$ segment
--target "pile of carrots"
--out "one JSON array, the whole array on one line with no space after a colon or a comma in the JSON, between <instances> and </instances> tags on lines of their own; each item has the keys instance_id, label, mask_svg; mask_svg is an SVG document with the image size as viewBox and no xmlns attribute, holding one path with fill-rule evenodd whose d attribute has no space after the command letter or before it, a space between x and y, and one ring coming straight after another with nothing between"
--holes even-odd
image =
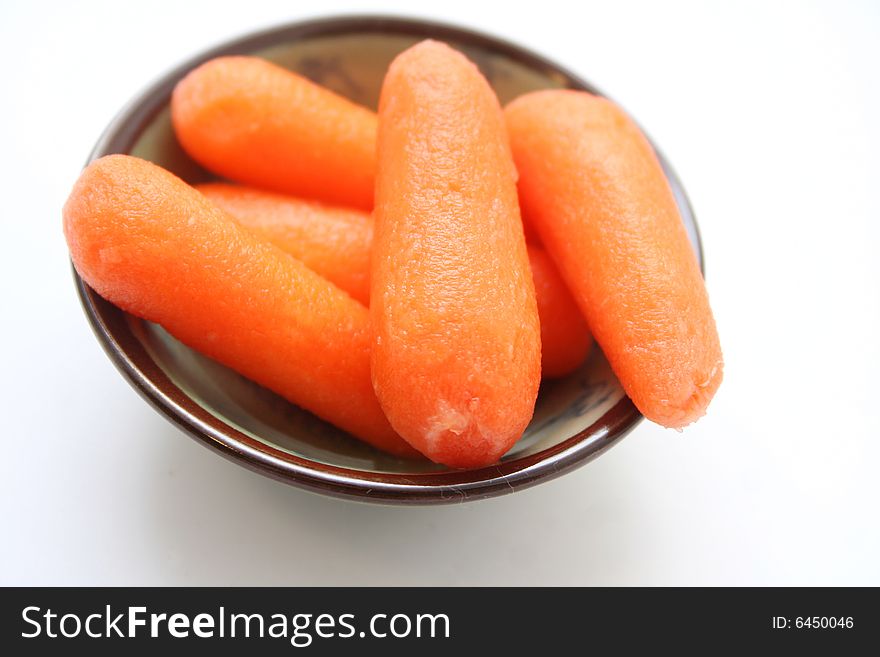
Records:
<instances>
[{"instance_id":1,"label":"pile of carrots","mask_svg":"<svg viewBox=\"0 0 880 657\"><path fill-rule=\"evenodd\" d=\"M569 374L583 362L595 337L628 395L648 419L678 429L701 417L722 379L721 351L703 280L671 191L653 150L636 126L613 102L581 92L562 90L527 93L503 109L478 68L448 45L428 40L407 49L393 61L383 83L378 115L272 63L251 57L223 57L202 64L177 84L171 106L175 134L190 156L226 181L193 187L154 164L126 155L109 155L90 164L80 176L63 210L64 230L76 270L96 292L129 313L160 324L178 339L378 448L403 457L425 457L458 469L495 463L520 437L531 419L541 379Z\"/></svg>"}]
</instances>

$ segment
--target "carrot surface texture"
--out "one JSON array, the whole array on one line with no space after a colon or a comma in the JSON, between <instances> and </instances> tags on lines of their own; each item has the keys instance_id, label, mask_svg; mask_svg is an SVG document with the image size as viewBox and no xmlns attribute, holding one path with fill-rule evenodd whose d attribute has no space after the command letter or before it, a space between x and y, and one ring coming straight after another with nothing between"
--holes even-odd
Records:
<instances>
[{"instance_id":1,"label":"carrot surface texture","mask_svg":"<svg viewBox=\"0 0 880 657\"><path fill-rule=\"evenodd\" d=\"M546 379L562 377L576 370L585 360L591 348L593 341L585 320L577 304L552 260L544 250L529 244L528 253L535 288L541 335L541 376Z\"/></svg>"},{"instance_id":2,"label":"carrot surface texture","mask_svg":"<svg viewBox=\"0 0 880 657\"><path fill-rule=\"evenodd\" d=\"M172 95L171 110L175 132L184 149L199 163L223 177L272 190L368 210L372 208L375 164L376 117L374 113L289 70L255 57L233 56L213 59L193 70L177 84Z\"/></svg>"},{"instance_id":3,"label":"carrot surface texture","mask_svg":"<svg viewBox=\"0 0 880 657\"><path fill-rule=\"evenodd\" d=\"M366 306L369 302L370 256L373 237L373 222L369 212L329 205L243 186L224 183L207 183L195 186L199 191L243 226L291 254L317 273L325 277Z\"/></svg>"},{"instance_id":4,"label":"carrot surface texture","mask_svg":"<svg viewBox=\"0 0 880 657\"><path fill-rule=\"evenodd\" d=\"M632 401L645 417L667 427L681 428L702 416L722 379L722 353L705 285L666 177L650 144L632 120L611 101L582 92L553 90L528 93L507 105L506 116L510 140L519 175L519 193L523 215L535 228L579 304L592 333Z\"/></svg>"},{"instance_id":5,"label":"carrot surface texture","mask_svg":"<svg viewBox=\"0 0 880 657\"><path fill-rule=\"evenodd\" d=\"M478 467L496 462L520 437L532 416L540 379L540 331L535 297L516 194L516 177L498 99L476 67L461 54L440 43L427 40L403 52L391 63L380 96L374 243L372 257L370 310L373 329L372 368L373 384L382 407L396 431L431 460L454 467Z\"/></svg>"},{"instance_id":6,"label":"carrot surface texture","mask_svg":"<svg viewBox=\"0 0 880 657\"><path fill-rule=\"evenodd\" d=\"M369 262L373 236L372 220L367 213L330 206L242 186L224 183L208 183L195 186L210 200L244 226L290 253L365 304L369 304ZM543 250L528 244L528 253L535 289L541 334L542 356L541 374L545 378L556 378L570 373L583 363L591 347L592 339L578 307L552 261Z\"/></svg>"},{"instance_id":7,"label":"carrot surface texture","mask_svg":"<svg viewBox=\"0 0 880 657\"><path fill-rule=\"evenodd\" d=\"M381 410L371 386L369 365L370 331L367 308L285 252L248 232L186 183L154 164L126 155L111 155L93 162L83 171L63 209L64 230L74 265L81 276L98 294L131 314L159 324L185 344L218 361L376 447L398 455L415 455L415 451L394 432Z\"/></svg>"}]
</instances>

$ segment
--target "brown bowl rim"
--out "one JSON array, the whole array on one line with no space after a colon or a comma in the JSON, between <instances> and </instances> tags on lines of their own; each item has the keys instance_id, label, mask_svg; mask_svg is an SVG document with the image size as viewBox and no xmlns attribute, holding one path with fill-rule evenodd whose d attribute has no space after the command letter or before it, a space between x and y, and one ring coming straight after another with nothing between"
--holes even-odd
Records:
<instances>
[{"instance_id":1,"label":"brown bowl rim","mask_svg":"<svg viewBox=\"0 0 880 657\"><path fill-rule=\"evenodd\" d=\"M119 371L147 402L191 437L225 457L256 472L313 492L361 501L401 504L445 504L483 499L517 491L557 477L591 461L621 440L644 418L626 396L591 426L559 443L540 452L478 469L420 473L381 473L341 467L307 459L273 447L251 437L208 412L174 384L149 355L127 324L125 313L96 294L73 269L73 275L83 309L101 345ZM174 85L190 70L209 59L222 55L247 54L286 41L316 36L333 36L370 32L432 38L488 49L529 67L564 79L565 86L604 96L595 86L538 54L507 41L471 29L428 20L378 15L349 15L292 22L253 32L206 50L162 76L127 104L107 127L90 154L87 163L110 153L128 153L146 126L168 104ZM681 202L683 219L696 238L695 249L703 272L703 247L693 211L682 184L667 160L654 146L672 188Z\"/></svg>"}]
</instances>

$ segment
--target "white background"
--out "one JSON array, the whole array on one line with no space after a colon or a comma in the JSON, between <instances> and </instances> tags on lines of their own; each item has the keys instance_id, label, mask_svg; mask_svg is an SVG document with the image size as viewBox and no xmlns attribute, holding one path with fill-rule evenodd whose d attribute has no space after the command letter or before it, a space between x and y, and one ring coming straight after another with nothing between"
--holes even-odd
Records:
<instances>
[{"instance_id":1,"label":"white background","mask_svg":"<svg viewBox=\"0 0 880 657\"><path fill-rule=\"evenodd\" d=\"M582 2L434 2L424 11L413 2L116 2L14 3L0 2L0 129L2 338L0 500L0 584L608 584L880 584L878 385L880 186L880 3L784 3ZM486 30L537 50L595 82L632 112L662 147L686 184L703 232L708 282L726 356L725 381L706 418L681 434L644 423L615 449L576 472L512 496L456 507L410 509L369 506L318 497L263 478L216 456L173 428L138 397L104 356L77 303L62 235L60 209L94 141L117 110L149 81L204 48L245 31L292 19L352 11L424 15Z\"/></svg>"}]
</instances>

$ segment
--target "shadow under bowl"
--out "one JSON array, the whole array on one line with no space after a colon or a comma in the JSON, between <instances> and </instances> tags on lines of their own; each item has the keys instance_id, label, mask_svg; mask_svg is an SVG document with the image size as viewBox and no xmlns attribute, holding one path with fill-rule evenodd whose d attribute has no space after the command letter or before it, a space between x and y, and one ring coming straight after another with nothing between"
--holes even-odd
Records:
<instances>
[{"instance_id":1,"label":"shadow under bowl","mask_svg":"<svg viewBox=\"0 0 880 657\"><path fill-rule=\"evenodd\" d=\"M643 418L621 388L598 347L580 369L565 378L542 383L533 419L519 442L494 466L469 470L452 470L429 462L404 460L381 453L252 382L181 344L157 325L132 317L96 294L74 271L83 307L102 346L125 377L150 404L191 436L237 463L290 484L321 493L367 501L412 504L451 503L502 495L553 478L597 457L627 434ZM376 108L384 72L395 55L426 37L445 41L463 52L479 66L503 104L528 91L550 88L570 88L599 93L596 88L557 65L514 44L461 28L418 20L365 16L299 22L252 34L207 51L162 77L132 102L112 121L92 152L89 162L110 153L126 153L155 162L192 184L215 178L186 155L172 133L169 104L174 85L193 68L217 55L257 55L298 72L363 105ZM693 213L677 176L658 152L695 250L702 266L702 249Z\"/></svg>"}]
</instances>

